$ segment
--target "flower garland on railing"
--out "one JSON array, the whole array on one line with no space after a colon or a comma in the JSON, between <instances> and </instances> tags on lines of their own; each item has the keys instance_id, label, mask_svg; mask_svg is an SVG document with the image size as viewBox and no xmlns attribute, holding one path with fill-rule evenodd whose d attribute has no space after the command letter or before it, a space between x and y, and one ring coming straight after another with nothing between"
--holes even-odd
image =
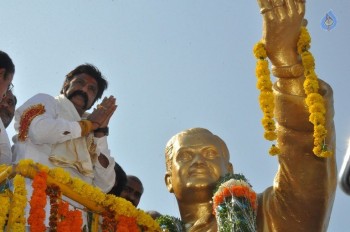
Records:
<instances>
[{"instance_id":1,"label":"flower garland on railing","mask_svg":"<svg viewBox=\"0 0 350 232\"><path fill-rule=\"evenodd\" d=\"M57 231L58 217L58 200L61 196L61 192L59 187L56 185L51 185L46 189L46 193L49 197L50 201L50 213L49 222L50 232L55 232Z\"/></svg>"},{"instance_id":2,"label":"flower garland on railing","mask_svg":"<svg viewBox=\"0 0 350 232\"><path fill-rule=\"evenodd\" d=\"M328 157L332 155L332 151L328 151L325 139L327 135L327 131L325 125L325 117L326 111L324 99L318 92L319 89L318 78L315 72L315 63L313 55L309 51L311 40L310 35L305 27L302 27L297 45L298 54L300 55L304 69L304 74L305 78L304 85L304 89L306 96L306 102L310 115L309 120L314 126L314 131L313 135L314 139L314 144L313 153L319 157ZM258 42L254 47L254 54L257 59L256 71L256 75L258 79L257 87L260 91L259 102L264 115L262 121L265 132L264 136L267 140L274 141L277 137L273 111L274 107L274 102L272 90L272 86L265 47L262 42ZM280 149L275 145L272 146L269 152L272 155L280 154Z\"/></svg>"},{"instance_id":3,"label":"flower garland on railing","mask_svg":"<svg viewBox=\"0 0 350 232\"><path fill-rule=\"evenodd\" d=\"M132 217L128 217L123 215L120 215L118 218L117 228L116 231L135 232L139 232L140 230L136 222L136 218Z\"/></svg>"},{"instance_id":4,"label":"flower garland on railing","mask_svg":"<svg viewBox=\"0 0 350 232\"><path fill-rule=\"evenodd\" d=\"M58 205L58 217L57 232L81 232L82 225L83 223L82 216L82 212L79 210L69 210L69 203L61 200Z\"/></svg>"},{"instance_id":5,"label":"flower garland on railing","mask_svg":"<svg viewBox=\"0 0 350 232\"><path fill-rule=\"evenodd\" d=\"M81 195L81 196L94 202L99 205L101 205L109 210L114 213L116 221L121 223L120 225L128 224L130 232L134 228L138 228L138 225L142 227L147 228L147 231L160 231L159 225L154 221L150 215L139 209L137 209L128 201L122 198L113 196L109 194L105 194L98 188L90 185L78 178L70 177L70 174L61 168L54 168L50 169L46 166L38 163L35 163L31 160L21 160L17 165L16 169L25 172L30 171L30 167L39 169L39 170L47 172L49 176L59 183L67 186L74 192ZM123 222L124 219L127 223Z\"/></svg>"},{"instance_id":6,"label":"flower garland on railing","mask_svg":"<svg viewBox=\"0 0 350 232\"><path fill-rule=\"evenodd\" d=\"M68 231L70 228L70 224L69 220L65 220L68 219L69 204L66 202L60 201L58 205L58 216L57 231Z\"/></svg>"},{"instance_id":7,"label":"flower garland on railing","mask_svg":"<svg viewBox=\"0 0 350 232\"><path fill-rule=\"evenodd\" d=\"M0 232L3 232L5 224L8 219L8 215L10 208L10 200L11 194L9 190L5 190L4 192L0 194L0 203L1 201L0 208Z\"/></svg>"},{"instance_id":8,"label":"flower garland on railing","mask_svg":"<svg viewBox=\"0 0 350 232\"><path fill-rule=\"evenodd\" d=\"M28 223L30 226L31 231L42 232L46 231L46 227L44 223L45 217L46 195L46 190L47 186L46 182L47 178L47 173L40 171L35 176L32 183L33 191L30 202L30 213L28 219Z\"/></svg>"},{"instance_id":9,"label":"flower garland on railing","mask_svg":"<svg viewBox=\"0 0 350 232\"><path fill-rule=\"evenodd\" d=\"M265 130L264 134L264 138L270 141L273 141L277 139L276 127L274 119L274 106L275 106L273 93L272 88L272 84L270 76L269 64L267 60L267 56L265 48L263 43L260 42L255 45L253 52L257 60L256 69L257 87L260 91L259 99L260 107L263 113L263 117L261 121L264 129ZM272 155L280 154L280 151L277 145L273 144L269 150L269 154Z\"/></svg>"},{"instance_id":10,"label":"flower garland on railing","mask_svg":"<svg viewBox=\"0 0 350 232\"><path fill-rule=\"evenodd\" d=\"M27 202L27 192L25 186L25 179L24 177L20 175L16 175L14 178L13 183L14 187L14 191L11 203L8 224L9 231L16 232L21 232L25 231L25 224L26 220L24 214L25 216L25 209Z\"/></svg>"},{"instance_id":11,"label":"flower garland on railing","mask_svg":"<svg viewBox=\"0 0 350 232\"><path fill-rule=\"evenodd\" d=\"M114 217L114 214L109 211L106 211L102 213L102 219L103 217L102 223L102 227L101 225L102 231L103 232L109 232L116 231L116 224L117 224Z\"/></svg>"}]
</instances>

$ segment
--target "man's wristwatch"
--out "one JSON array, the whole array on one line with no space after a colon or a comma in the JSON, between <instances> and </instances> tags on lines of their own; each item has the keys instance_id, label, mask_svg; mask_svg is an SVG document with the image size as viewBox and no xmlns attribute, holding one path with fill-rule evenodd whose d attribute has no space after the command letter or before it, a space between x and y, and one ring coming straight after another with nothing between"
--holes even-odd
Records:
<instances>
[{"instance_id":1,"label":"man's wristwatch","mask_svg":"<svg viewBox=\"0 0 350 232\"><path fill-rule=\"evenodd\" d=\"M104 133L105 136L108 136L109 134L109 128L107 127L103 127L105 128L99 128L93 131L96 133Z\"/></svg>"}]
</instances>

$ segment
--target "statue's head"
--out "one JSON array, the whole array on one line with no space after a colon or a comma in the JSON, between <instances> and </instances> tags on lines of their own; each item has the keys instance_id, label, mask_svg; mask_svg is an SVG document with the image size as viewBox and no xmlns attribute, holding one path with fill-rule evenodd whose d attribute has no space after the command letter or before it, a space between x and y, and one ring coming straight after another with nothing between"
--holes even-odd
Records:
<instances>
[{"instance_id":1,"label":"statue's head","mask_svg":"<svg viewBox=\"0 0 350 232\"><path fill-rule=\"evenodd\" d=\"M223 140L206 129L200 128L193 128L181 132L172 137L168 142L165 149L166 161L166 171L165 180L168 190L174 194L178 200L186 200L188 195L194 191L206 193L211 197L213 189L220 177L233 172L232 164L229 161L230 156L226 145Z\"/></svg>"}]
</instances>

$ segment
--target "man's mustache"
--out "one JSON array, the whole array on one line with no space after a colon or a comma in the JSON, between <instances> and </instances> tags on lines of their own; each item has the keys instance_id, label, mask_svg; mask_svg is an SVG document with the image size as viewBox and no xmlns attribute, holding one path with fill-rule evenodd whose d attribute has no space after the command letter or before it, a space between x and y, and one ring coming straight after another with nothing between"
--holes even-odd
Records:
<instances>
[{"instance_id":1,"label":"man's mustache","mask_svg":"<svg viewBox=\"0 0 350 232\"><path fill-rule=\"evenodd\" d=\"M79 90L77 90L73 92L66 97L71 100L73 97L77 96L81 96L84 100L84 109L86 109L88 104L88 97L87 93L83 92L85 91Z\"/></svg>"}]
</instances>

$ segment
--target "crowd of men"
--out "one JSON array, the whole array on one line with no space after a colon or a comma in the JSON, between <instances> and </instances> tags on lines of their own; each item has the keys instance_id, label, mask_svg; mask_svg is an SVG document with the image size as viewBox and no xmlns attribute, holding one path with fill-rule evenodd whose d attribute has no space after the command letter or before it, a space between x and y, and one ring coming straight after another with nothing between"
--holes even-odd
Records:
<instances>
[{"instance_id":1,"label":"crowd of men","mask_svg":"<svg viewBox=\"0 0 350 232\"><path fill-rule=\"evenodd\" d=\"M13 91L13 80L15 72L15 65L7 53L0 50L0 164L13 164L23 159L30 159L51 167L62 167L72 175L100 188L103 192L113 194L124 198L137 207L143 193L143 185L138 177L126 174L122 167L116 162L111 154L107 144L108 128L109 121L117 108L115 96L104 97L101 103L92 109L96 101L101 98L108 85L107 81L98 69L89 63L80 65L66 75L60 94L54 97L46 94L38 94L32 97L16 109L17 99ZM16 132L12 139L14 145L11 145L6 129L10 124L15 117L14 125ZM32 190L29 181L27 187L30 196ZM86 112L91 109L91 113Z\"/></svg>"}]
</instances>

